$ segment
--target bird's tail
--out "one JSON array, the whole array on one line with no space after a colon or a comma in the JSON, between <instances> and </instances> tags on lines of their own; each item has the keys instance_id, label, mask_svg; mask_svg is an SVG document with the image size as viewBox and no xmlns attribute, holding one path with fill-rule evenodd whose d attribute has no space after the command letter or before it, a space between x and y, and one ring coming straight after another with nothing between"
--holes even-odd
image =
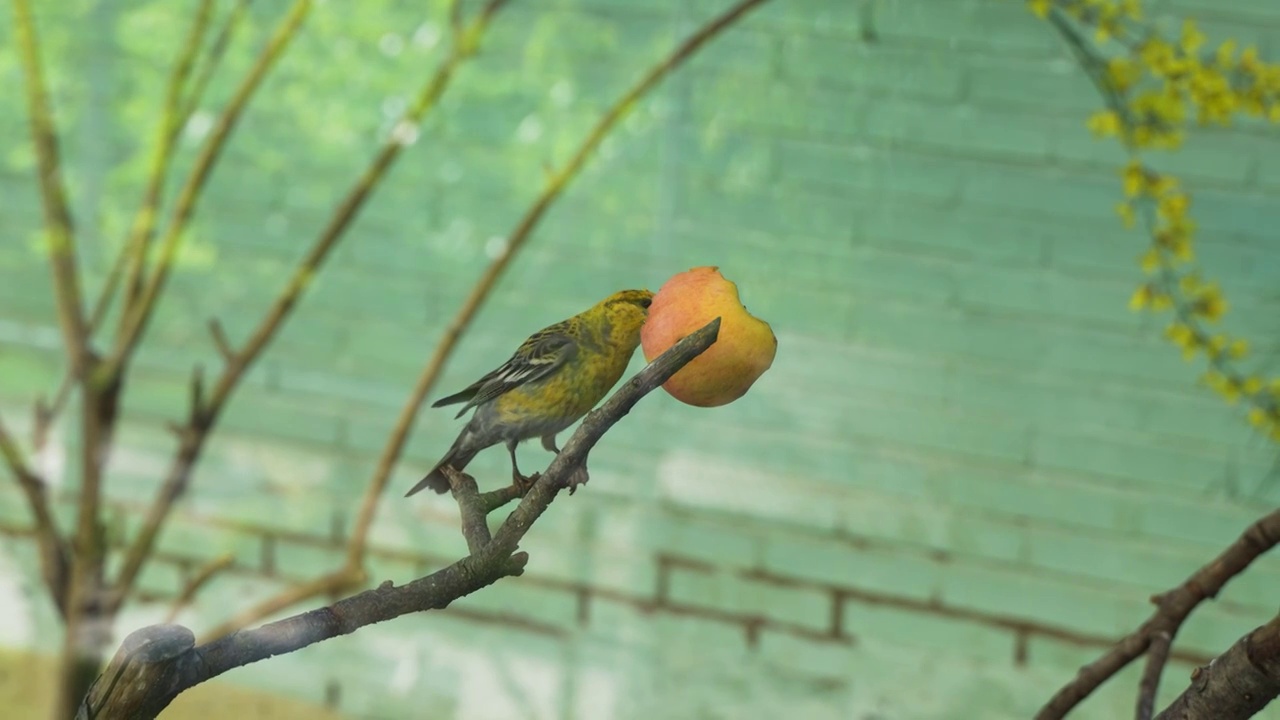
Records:
<instances>
[{"instance_id":1,"label":"bird's tail","mask_svg":"<svg viewBox=\"0 0 1280 720\"><path fill-rule=\"evenodd\" d=\"M428 487L440 494L444 494L450 490L450 484L442 469L445 465L449 465L455 470L461 472L477 453L476 450L462 449L464 434L453 445L445 455L432 469L429 473L406 493L405 497L411 496Z\"/></svg>"}]
</instances>

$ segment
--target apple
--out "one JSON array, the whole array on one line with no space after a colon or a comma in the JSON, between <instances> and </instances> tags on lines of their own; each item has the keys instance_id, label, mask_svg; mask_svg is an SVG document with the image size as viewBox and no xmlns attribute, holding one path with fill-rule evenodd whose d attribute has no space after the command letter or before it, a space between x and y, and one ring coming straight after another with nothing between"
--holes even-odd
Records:
<instances>
[{"instance_id":1,"label":"apple","mask_svg":"<svg viewBox=\"0 0 1280 720\"><path fill-rule=\"evenodd\" d=\"M641 345L646 360L650 362L683 338L701 328L718 316L722 319L717 341L668 380L662 387L671 395L685 404L701 407L721 406L740 398L771 365L776 354L777 340L768 323L751 315L740 300L736 284L723 277L717 266L703 266L673 275L654 295L646 321L641 330Z\"/></svg>"}]
</instances>

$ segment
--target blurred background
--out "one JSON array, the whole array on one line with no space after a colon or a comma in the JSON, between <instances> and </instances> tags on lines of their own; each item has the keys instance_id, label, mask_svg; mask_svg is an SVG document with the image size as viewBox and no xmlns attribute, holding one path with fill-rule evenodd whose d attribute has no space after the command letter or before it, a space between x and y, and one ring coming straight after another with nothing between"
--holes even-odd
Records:
<instances>
[{"instance_id":1,"label":"blurred background","mask_svg":"<svg viewBox=\"0 0 1280 720\"><path fill-rule=\"evenodd\" d=\"M592 452L592 484L558 500L525 538L529 569L440 611L405 617L236 671L179 698L173 717L492 718L846 718L890 720L1027 718L1083 665L1150 615L1149 595L1176 586L1280 500L1276 450L1161 335L1169 319L1129 310L1148 237L1118 221L1124 150L1085 127L1101 99L1055 30L1015 0L771 0L724 32L634 108L536 229L460 342L430 400L460 388L504 360L525 336L626 286L656 289L674 272L717 264L780 341L774 367L737 403L694 409L658 392L642 401ZM256 601L340 566L365 486L411 387L471 288L527 208L616 97L730 0L511 0L458 74L229 405L139 584L140 595L115 621L116 638L164 617L193 571L224 552L234 559L177 618L200 634ZM185 418L192 365L219 366L205 322L216 315L236 343L249 333L450 43L444 2L319 2L236 128L188 231L169 290L131 370L106 487L108 527L119 538L135 533L176 444L164 424ZM123 243L146 181L166 82L197 3L59 0L35 4L88 288L97 289ZM1252 343L1249 366L1274 375L1280 322L1280 133L1246 123L1193 132L1184 148L1152 161L1181 178L1194 200L1199 262L1232 302L1224 327ZM57 389L66 367L40 234L40 202L11 16L0 27L0 178L0 410L25 446L35 398ZM7 476L0 484L0 690L22 717L41 717L62 629L41 582L26 500ZM466 554L450 497L401 496L446 449L460 427L451 410L424 409L377 512L366 565L371 583L407 581ZM1280 563L1265 557L1182 630L1161 698L1182 692L1188 671L1273 615ZM284 3L253 2L178 141L180 170L188 166L285 9ZM1280 56L1280 8L1268 0L1145 2L1169 28L1194 15L1213 46L1229 37ZM62 420L34 461L50 481L64 528L75 516L76 424ZM1073 718L1111 718L1132 712L1137 665L1096 693ZM507 483L507 455L494 448L470 466L483 490ZM526 472L550 459L534 442L520 449Z\"/></svg>"}]
</instances>

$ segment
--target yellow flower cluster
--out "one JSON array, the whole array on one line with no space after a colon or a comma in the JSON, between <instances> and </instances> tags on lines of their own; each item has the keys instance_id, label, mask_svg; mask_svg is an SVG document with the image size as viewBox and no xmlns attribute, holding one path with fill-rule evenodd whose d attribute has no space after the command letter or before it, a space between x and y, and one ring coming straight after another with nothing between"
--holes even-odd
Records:
<instances>
[{"instance_id":1,"label":"yellow flower cluster","mask_svg":"<svg viewBox=\"0 0 1280 720\"><path fill-rule=\"evenodd\" d=\"M1131 295L1132 310L1173 311L1175 317L1164 334L1191 361L1203 355L1209 365L1202 381L1232 404L1246 402L1249 422L1275 440L1280 442L1280 379L1268 380L1236 370L1236 362L1248 356L1248 341L1205 329L1219 322L1229 307L1217 283L1205 281L1193 266L1195 222L1190 216L1191 199L1175 177L1157 171L1139 159L1145 150L1172 150L1181 146L1190 123L1228 125L1237 114L1280 122L1280 65L1262 62L1255 47L1240 48L1230 39L1206 51L1206 37L1192 20L1185 21L1176 40L1163 37L1145 21L1141 0L1027 0L1028 7L1039 17L1048 18L1053 12L1060 30L1067 22L1093 30L1094 46L1077 39L1085 71L1091 74L1108 106L1089 118L1086 125L1095 135L1120 139L1132 157L1121 173L1124 199L1116 208L1127 228L1142 220L1150 233L1151 245L1141 257L1141 266L1148 279Z\"/></svg>"}]
</instances>

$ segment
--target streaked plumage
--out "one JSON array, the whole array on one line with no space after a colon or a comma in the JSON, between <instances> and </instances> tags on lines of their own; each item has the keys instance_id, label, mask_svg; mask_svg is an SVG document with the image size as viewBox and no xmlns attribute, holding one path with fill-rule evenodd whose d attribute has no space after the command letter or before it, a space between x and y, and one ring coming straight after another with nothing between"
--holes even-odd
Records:
<instances>
[{"instance_id":1,"label":"streaked plumage","mask_svg":"<svg viewBox=\"0 0 1280 720\"><path fill-rule=\"evenodd\" d=\"M504 442L512 459L513 481L521 485L527 480L518 470L515 453L518 442L539 436L545 449L558 453L554 436L584 416L618 382L639 343L639 335L653 294L646 290L625 290L614 294L580 314L550 326L530 336L506 362L461 391L436 401L432 407L464 403L456 418L474 407L473 415L449 450L430 472L405 495L412 495L427 487L441 494L449 490L449 483L441 468L447 464L460 472L483 449Z\"/></svg>"}]
</instances>

